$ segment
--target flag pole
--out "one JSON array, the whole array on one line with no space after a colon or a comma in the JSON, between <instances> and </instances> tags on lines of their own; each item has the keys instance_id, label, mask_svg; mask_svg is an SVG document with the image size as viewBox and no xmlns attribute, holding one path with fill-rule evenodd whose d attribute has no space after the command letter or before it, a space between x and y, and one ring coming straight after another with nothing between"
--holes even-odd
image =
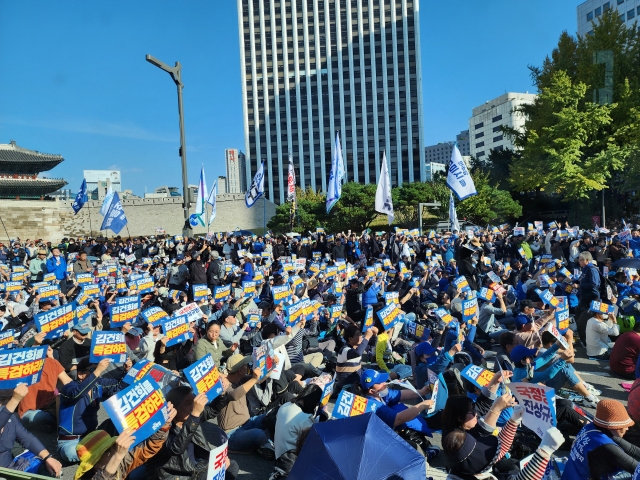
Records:
<instances>
[{"instance_id":1,"label":"flag pole","mask_svg":"<svg viewBox=\"0 0 640 480\"><path fill-rule=\"evenodd\" d=\"M93 236L92 235L92 223L90 209L91 211L91 207L89 204L88 208L88 212L90 225L90 230L89 237Z\"/></svg>"}]
</instances>

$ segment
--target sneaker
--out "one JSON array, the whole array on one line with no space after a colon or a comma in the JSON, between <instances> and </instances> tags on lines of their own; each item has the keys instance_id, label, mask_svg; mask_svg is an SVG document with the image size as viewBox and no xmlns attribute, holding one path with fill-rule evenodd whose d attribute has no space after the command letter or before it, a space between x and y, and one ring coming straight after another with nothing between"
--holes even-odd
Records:
<instances>
[{"instance_id":1,"label":"sneaker","mask_svg":"<svg viewBox=\"0 0 640 480\"><path fill-rule=\"evenodd\" d=\"M281 469L277 467L274 467L274 469L270 475L268 480L275 480L283 478L287 476L286 472L285 472Z\"/></svg>"},{"instance_id":2,"label":"sneaker","mask_svg":"<svg viewBox=\"0 0 640 480\"><path fill-rule=\"evenodd\" d=\"M275 451L274 447L271 442L269 442L256 449L256 453L265 459L269 461L275 461Z\"/></svg>"},{"instance_id":3,"label":"sneaker","mask_svg":"<svg viewBox=\"0 0 640 480\"><path fill-rule=\"evenodd\" d=\"M594 386L586 382L583 382L587 390L595 396L599 396L602 394L601 390L596 389Z\"/></svg>"},{"instance_id":4,"label":"sneaker","mask_svg":"<svg viewBox=\"0 0 640 480\"><path fill-rule=\"evenodd\" d=\"M583 407L595 409L599 400L597 397L595 401L589 401L588 399L584 398L583 399L581 403Z\"/></svg>"},{"instance_id":5,"label":"sneaker","mask_svg":"<svg viewBox=\"0 0 640 480\"><path fill-rule=\"evenodd\" d=\"M430 461L434 459L439 455L441 450L439 447L431 445L432 446L427 447L425 452L427 459L427 461Z\"/></svg>"}]
</instances>

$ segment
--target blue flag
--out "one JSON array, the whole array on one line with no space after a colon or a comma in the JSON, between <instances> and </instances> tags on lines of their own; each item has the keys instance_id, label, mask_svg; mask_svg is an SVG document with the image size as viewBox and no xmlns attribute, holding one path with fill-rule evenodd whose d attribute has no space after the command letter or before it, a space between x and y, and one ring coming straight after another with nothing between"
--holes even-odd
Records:
<instances>
[{"instance_id":1,"label":"blue flag","mask_svg":"<svg viewBox=\"0 0 640 480\"><path fill-rule=\"evenodd\" d=\"M101 230L109 229L118 234L127 223L127 220L121 203L117 192L115 192L111 203L102 223Z\"/></svg>"},{"instance_id":2,"label":"blue flag","mask_svg":"<svg viewBox=\"0 0 640 480\"><path fill-rule=\"evenodd\" d=\"M83 181L79 191L72 205L73 209L76 215L78 212L84 205L88 201L87 194L87 190L86 179Z\"/></svg>"},{"instance_id":3,"label":"blue flag","mask_svg":"<svg viewBox=\"0 0 640 480\"><path fill-rule=\"evenodd\" d=\"M339 199L341 195L342 182L344 175L344 166L342 150L338 132L336 132L335 145L334 153L330 175L327 187L327 194L326 205L327 213L329 213L332 208Z\"/></svg>"},{"instance_id":4,"label":"blue flag","mask_svg":"<svg viewBox=\"0 0 640 480\"><path fill-rule=\"evenodd\" d=\"M256 202L264 193L264 161L262 161L250 186L246 193L245 197L245 201L247 208L252 207Z\"/></svg>"}]
</instances>

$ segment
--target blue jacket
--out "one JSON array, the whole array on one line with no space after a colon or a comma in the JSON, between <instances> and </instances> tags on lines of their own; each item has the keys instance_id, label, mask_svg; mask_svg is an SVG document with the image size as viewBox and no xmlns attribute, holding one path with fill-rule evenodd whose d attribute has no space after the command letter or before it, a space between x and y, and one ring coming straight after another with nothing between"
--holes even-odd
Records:
<instances>
[{"instance_id":1,"label":"blue jacket","mask_svg":"<svg viewBox=\"0 0 640 480\"><path fill-rule=\"evenodd\" d=\"M45 449L44 445L32 434L26 430L15 413L9 412L5 405L0 412L0 430L4 429L0 438L0 467L7 468L13 460L12 450L16 441L31 452L37 455Z\"/></svg>"},{"instance_id":2,"label":"blue jacket","mask_svg":"<svg viewBox=\"0 0 640 480\"><path fill-rule=\"evenodd\" d=\"M533 361L534 371L533 379L528 380L531 383L544 383L555 376L564 366L566 363L563 359L555 362L548 368L542 371L538 371L538 369L547 364L553 357L560 346L556 343ZM527 375L526 368L520 367L516 365L511 381L518 382L526 378Z\"/></svg>"},{"instance_id":3,"label":"blue jacket","mask_svg":"<svg viewBox=\"0 0 640 480\"><path fill-rule=\"evenodd\" d=\"M362 305L365 309L369 306L378 303L377 297L378 293L381 289L381 285L374 282L367 290L363 292L362 297Z\"/></svg>"},{"instance_id":4,"label":"blue jacket","mask_svg":"<svg viewBox=\"0 0 640 480\"><path fill-rule=\"evenodd\" d=\"M580 292L580 296L592 299L600 299L600 277L598 268L591 264L590 264L583 267L579 282Z\"/></svg>"},{"instance_id":5,"label":"blue jacket","mask_svg":"<svg viewBox=\"0 0 640 480\"><path fill-rule=\"evenodd\" d=\"M640 257L640 238L636 239L632 237L629 241L629 247L632 251L634 259Z\"/></svg>"},{"instance_id":6,"label":"blue jacket","mask_svg":"<svg viewBox=\"0 0 640 480\"><path fill-rule=\"evenodd\" d=\"M119 391L123 386L119 380L101 378L92 373L81 383L73 381L62 387L60 391L59 435L82 435L97 428L98 424L98 418L97 414L100 407L100 402Z\"/></svg>"},{"instance_id":7,"label":"blue jacket","mask_svg":"<svg viewBox=\"0 0 640 480\"><path fill-rule=\"evenodd\" d=\"M58 280L62 280L66 277L66 273L67 265L65 260L62 256L58 257L59 261L59 264L57 264L56 257L53 256L47 260L46 265L48 273L55 273L56 279Z\"/></svg>"}]
</instances>

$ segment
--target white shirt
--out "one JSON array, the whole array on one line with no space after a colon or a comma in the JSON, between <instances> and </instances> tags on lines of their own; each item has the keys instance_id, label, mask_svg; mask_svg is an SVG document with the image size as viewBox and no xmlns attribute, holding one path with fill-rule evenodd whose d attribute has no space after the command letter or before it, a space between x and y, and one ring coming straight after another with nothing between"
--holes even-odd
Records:
<instances>
[{"instance_id":1,"label":"white shirt","mask_svg":"<svg viewBox=\"0 0 640 480\"><path fill-rule=\"evenodd\" d=\"M614 324L609 320L602 322L593 317L588 320L586 328L586 343L587 355L591 357L605 354L609 349L609 344L610 340L608 336L609 335L619 336L619 328L618 323Z\"/></svg>"},{"instance_id":2,"label":"white shirt","mask_svg":"<svg viewBox=\"0 0 640 480\"><path fill-rule=\"evenodd\" d=\"M277 415L274 439L275 452L276 458L280 457L286 452L290 450L296 449L296 443L301 433L313 425L312 415L304 413L297 405L290 403L286 403L279 408Z\"/></svg>"}]
</instances>

